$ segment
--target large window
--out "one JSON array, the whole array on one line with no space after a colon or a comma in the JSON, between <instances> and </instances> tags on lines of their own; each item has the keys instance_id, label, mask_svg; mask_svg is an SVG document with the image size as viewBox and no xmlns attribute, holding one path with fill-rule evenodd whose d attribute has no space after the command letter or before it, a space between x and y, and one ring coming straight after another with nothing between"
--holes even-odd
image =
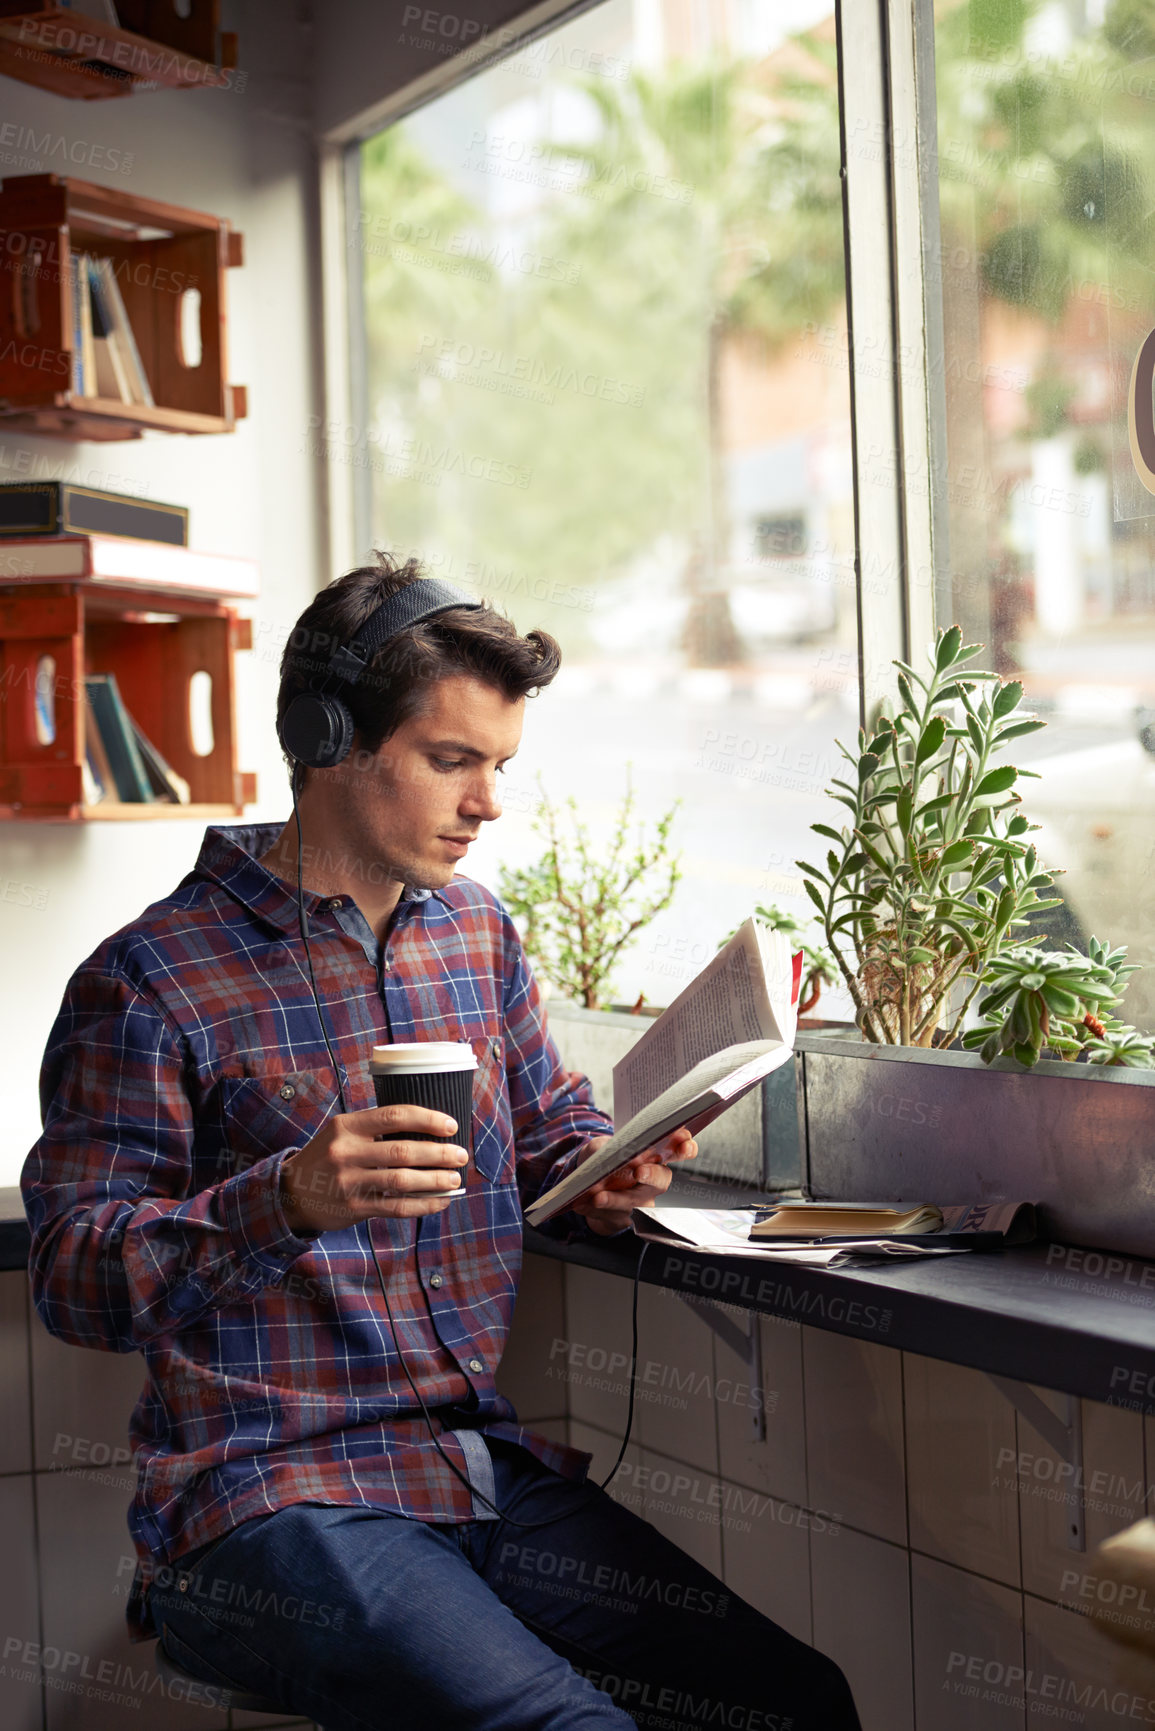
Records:
<instances>
[{"instance_id":1,"label":"large window","mask_svg":"<svg viewBox=\"0 0 1155 1731\"><path fill-rule=\"evenodd\" d=\"M836 766L835 737L854 738L859 700L837 55L832 0L690 9L676 0L609 0L362 143L348 240L364 303L364 390L354 429L327 454L355 464L362 495L361 541L421 556L431 570L495 599L519 624L554 632L566 653L562 677L528 713L524 748L507 777L506 814L471 855L469 870L496 887L499 863L526 864L543 846L531 827L539 773L554 803L572 794L596 833L606 834L631 772L640 815L651 821L681 795L674 835L686 869L674 906L651 927L619 973L619 998L665 1004L759 901L807 910L794 865Z\"/></svg>"},{"instance_id":2,"label":"large window","mask_svg":"<svg viewBox=\"0 0 1155 1731\"><path fill-rule=\"evenodd\" d=\"M1155 961L1155 897L1151 872L1155 771L1155 500L1138 478L1128 444L1128 389L1134 360L1155 318L1155 27L1150 7L1121 0L1014 4L938 0L935 33L941 248L926 266L943 299L946 465L938 491L939 529L948 533L939 618L960 619L970 637L988 644L997 669L1024 682L1033 708L1050 721L1020 756L1041 779L1026 785L1027 808L1042 822L1043 852L1068 875L1060 881L1074 921L1068 934L1129 942L1132 960ZM1155 974L1147 970L1130 984L1125 1014L1142 1026L1155 1024Z\"/></svg>"}]
</instances>

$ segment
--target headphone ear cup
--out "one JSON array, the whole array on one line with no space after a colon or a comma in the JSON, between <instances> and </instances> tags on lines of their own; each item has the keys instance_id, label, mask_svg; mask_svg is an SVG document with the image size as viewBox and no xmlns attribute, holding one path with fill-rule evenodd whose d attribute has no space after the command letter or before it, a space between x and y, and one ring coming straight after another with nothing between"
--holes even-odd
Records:
<instances>
[{"instance_id":1,"label":"headphone ear cup","mask_svg":"<svg viewBox=\"0 0 1155 1731\"><path fill-rule=\"evenodd\" d=\"M326 768L335 766L346 758L352 748L355 727L352 715L346 704L338 698L332 697L326 700L332 719L332 745L324 763L318 766Z\"/></svg>"},{"instance_id":2,"label":"headphone ear cup","mask_svg":"<svg viewBox=\"0 0 1155 1731\"><path fill-rule=\"evenodd\" d=\"M349 708L338 698L306 691L295 696L286 710L281 727L281 742L287 752L299 763L311 768L332 768L347 756L352 744L354 725Z\"/></svg>"}]
</instances>

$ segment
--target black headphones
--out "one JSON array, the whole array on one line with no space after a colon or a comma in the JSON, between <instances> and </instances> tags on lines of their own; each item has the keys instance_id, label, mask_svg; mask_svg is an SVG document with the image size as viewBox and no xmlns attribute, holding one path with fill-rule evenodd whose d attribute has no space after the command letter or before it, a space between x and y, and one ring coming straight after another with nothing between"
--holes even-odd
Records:
<instances>
[{"instance_id":1,"label":"black headphones","mask_svg":"<svg viewBox=\"0 0 1155 1731\"><path fill-rule=\"evenodd\" d=\"M342 687L355 687L383 643L433 616L453 608L482 608L484 602L442 580L422 578L414 581L381 603L361 626L350 644L336 647L325 670L311 682L310 689L294 696L286 710L278 732L284 750L299 764L312 768L330 768L344 760L351 747L355 725L347 704L335 693Z\"/></svg>"}]
</instances>

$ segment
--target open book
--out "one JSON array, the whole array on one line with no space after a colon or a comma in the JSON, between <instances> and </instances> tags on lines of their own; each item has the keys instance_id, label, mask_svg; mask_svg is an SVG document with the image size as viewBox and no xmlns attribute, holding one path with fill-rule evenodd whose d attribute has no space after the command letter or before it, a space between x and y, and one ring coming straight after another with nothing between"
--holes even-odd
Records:
<instances>
[{"instance_id":1,"label":"open book","mask_svg":"<svg viewBox=\"0 0 1155 1731\"><path fill-rule=\"evenodd\" d=\"M567 1177L527 1208L526 1218L534 1227L553 1216L674 1130L684 1126L695 1135L791 1056L795 1034L802 956L792 954L784 934L767 932L751 917L613 1069L616 1133Z\"/></svg>"}]
</instances>

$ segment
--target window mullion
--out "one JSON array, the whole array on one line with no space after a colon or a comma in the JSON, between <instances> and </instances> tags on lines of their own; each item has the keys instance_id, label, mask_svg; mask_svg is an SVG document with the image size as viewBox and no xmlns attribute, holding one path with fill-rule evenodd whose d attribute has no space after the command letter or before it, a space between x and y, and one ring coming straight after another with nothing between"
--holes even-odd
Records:
<instances>
[{"instance_id":1,"label":"window mullion","mask_svg":"<svg viewBox=\"0 0 1155 1731\"><path fill-rule=\"evenodd\" d=\"M895 374L895 312L892 269L893 233L890 180L889 114L886 93L885 0L854 0L839 7L839 66L845 200L848 337L858 577L859 647L863 718L893 689L893 658L905 655L907 612L903 576L901 449Z\"/></svg>"},{"instance_id":2,"label":"window mullion","mask_svg":"<svg viewBox=\"0 0 1155 1731\"><path fill-rule=\"evenodd\" d=\"M895 306L898 341L898 406L901 462L896 465L902 522L906 655L918 666L935 630L935 598L949 578L948 517L946 506L946 408L936 121L933 0L888 0L887 8Z\"/></svg>"},{"instance_id":3,"label":"window mullion","mask_svg":"<svg viewBox=\"0 0 1155 1731\"><path fill-rule=\"evenodd\" d=\"M309 421L312 451L323 476L329 569L337 573L357 563L353 556L358 534L353 466L330 460L328 432L355 425L353 352L363 339L363 333L351 318L351 296L360 285L359 259L349 257L348 160L344 147L330 143L321 145L319 166L321 253L320 265L324 370L324 390L320 415Z\"/></svg>"}]
</instances>

